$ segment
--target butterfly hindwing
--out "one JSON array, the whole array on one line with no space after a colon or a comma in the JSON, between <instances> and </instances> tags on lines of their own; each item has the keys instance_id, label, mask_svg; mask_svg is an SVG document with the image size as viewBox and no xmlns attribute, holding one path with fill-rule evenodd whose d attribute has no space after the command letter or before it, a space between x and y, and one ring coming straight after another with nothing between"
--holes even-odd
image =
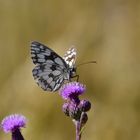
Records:
<instances>
[{"instance_id":1,"label":"butterfly hindwing","mask_svg":"<svg viewBox=\"0 0 140 140\"><path fill-rule=\"evenodd\" d=\"M62 73L61 74L62 68L60 67L57 66L59 65L49 64L45 63L47 64L38 65L34 68L32 72L34 77L34 78L40 87L44 89L44 90L53 91L57 91L55 90L59 89L62 84L64 80Z\"/></svg>"},{"instance_id":2,"label":"butterfly hindwing","mask_svg":"<svg viewBox=\"0 0 140 140\"><path fill-rule=\"evenodd\" d=\"M68 64L70 68L74 67L76 59L76 49L72 47L72 48L69 49L65 54L63 58L67 64Z\"/></svg>"}]
</instances>

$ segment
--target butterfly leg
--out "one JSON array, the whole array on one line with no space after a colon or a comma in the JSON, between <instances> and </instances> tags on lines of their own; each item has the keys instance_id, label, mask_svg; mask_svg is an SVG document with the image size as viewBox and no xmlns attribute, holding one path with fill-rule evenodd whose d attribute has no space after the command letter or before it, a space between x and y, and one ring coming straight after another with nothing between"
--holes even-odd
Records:
<instances>
[{"instance_id":1,"label":"butterfly leg","mask_svg":"<svg viewBox=\"0 0 140 140\"><path fill-rule=\"evenodd\" d=\"M76 75L71 78L76 78L77 83L79 80L79 75Z\"/></svg>"}]
</instances>

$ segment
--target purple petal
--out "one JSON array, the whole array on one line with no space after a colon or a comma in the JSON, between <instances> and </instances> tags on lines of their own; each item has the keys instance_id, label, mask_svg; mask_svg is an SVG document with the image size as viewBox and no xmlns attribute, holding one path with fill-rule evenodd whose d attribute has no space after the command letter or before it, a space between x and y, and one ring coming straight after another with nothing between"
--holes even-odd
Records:
<instances>
[{"instance_id":1,"label":"purple petal","mask_svg":"<svg viewBox=\"0 0 140 140\"><path fill-rule=\"evenodd\" d=\"M80 82L70 82L72 83L68 83L61 87L60 92L60 94L62 97L63 98L67 100L67 99L76 98L80 95L84 93L85 91L85 86L84 85L79 83Z\"/></svg>"},{"instance_id":2,"label":"purple petal","mask_svg":"<svg viewBox=\"0 0 140 140\"><path fill-rule=\"evenodd\" d=\"M23 115L15 114L11 115L10 115L6 117L2 120L1 126L3 129L5 133L11 132L17 129L20 129L21 127L25 127L27 119L26 121L26 119Z\"/></svg>"}]
</instances>

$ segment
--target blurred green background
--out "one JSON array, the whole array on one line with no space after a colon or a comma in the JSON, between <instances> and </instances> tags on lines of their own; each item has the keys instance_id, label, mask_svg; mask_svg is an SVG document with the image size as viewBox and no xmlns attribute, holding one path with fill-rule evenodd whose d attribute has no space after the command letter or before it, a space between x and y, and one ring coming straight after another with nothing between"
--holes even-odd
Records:
<instances>
[{"instance_id":1,"label":"blurred green background","mask_svg":"<svg viewBox=\"0 0 140 140\"><path fill-rule=\"evenodd\" d=\"M73 0L69 1L63 0L0 0L0 121L6 116L13 113L20 113L24 115L28 118L28 122L26 128L21 130L26 140L75 140L75 129L71 120L62 113L61 109L63 101L58 94L49 94L38 87L34 80L31 72L34 66L30 57L30 43L34 40L38 41L47 45L63 56L65 52L71 45L75 45L78 51L77 60L77 64L90 60L96 60L97 64L91 64L80 67L77 70L80 77L80 81L86 85L88 91L80 98L89 99L92 103L92 109L88 112L89 118L82 137L83 140L140 140L140 53L140 1L136 0ZM0 140L6 140L10 139L11 135L7 134L0 130Z\"/></svg>"}]
</instances>

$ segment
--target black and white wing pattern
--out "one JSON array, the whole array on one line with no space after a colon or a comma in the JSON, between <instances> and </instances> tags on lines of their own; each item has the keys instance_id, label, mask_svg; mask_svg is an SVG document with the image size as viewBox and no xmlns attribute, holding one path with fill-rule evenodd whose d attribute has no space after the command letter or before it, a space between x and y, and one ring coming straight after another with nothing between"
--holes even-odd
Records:
<instances>
[{"instance_id":1,"label":"black and white wing pattern","mask_svg":"<svg viewBox=\"0 0 140 140\"><path fill-rule=\"evenodd\" d=\"M65 54L63 58L67 64L68 64L70 68L73 68L75 66L76 56L76 49L73 47L69 49Z\"/></svg>"},{"instance_id":2,"label":"black and white wing pattern","mask_svg":"<svg viewBox=\"0 0 140 140\"><path fill-rule=\"evenodd\" d=\"M36 65L32 72L34 77L34 78L40 87L45 90L50 91L55 91L59 89L62 85L65 79L66 80L70 80L70 78L72 78L71 72L72 70L70 66L67 62L68 60L66 61L56 53L52 50L46 46L38 42L33 41L31 45L31 57L33 61L34 64Z\"/></svg>"}]
</instances>

